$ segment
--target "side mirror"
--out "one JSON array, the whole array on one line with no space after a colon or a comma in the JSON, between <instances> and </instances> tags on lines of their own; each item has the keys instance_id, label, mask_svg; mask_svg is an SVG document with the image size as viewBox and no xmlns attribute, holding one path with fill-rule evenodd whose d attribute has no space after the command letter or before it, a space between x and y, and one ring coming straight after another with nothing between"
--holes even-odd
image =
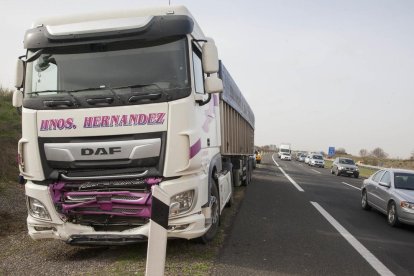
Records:
<instances>
[{"instance_id":1,"label":"side mirror","mask_svg":"<svg viewBox=\"0 0 414 276\"><path fill-rule=\"evenodd\" d=\"M223 85L222 80L217 77L217 74L215 74L208 76L205 80L205 91L208 93L221 93L223 90Z\"/></svg>"},{"instance_id":2,"label":"side mirror","mask_svg":"<svg viewBox=\"0 0 414 276\"><path fill-rule=\"evenodd\" d=\"M16 65L15 85L15 86L17 89L21 89L23 87L24 75L24 63L22 60L18 59Z\"/></svg>"},{"instance_id":3,"label":"side mirror","mask_svg":"<svg viewBox=\"0 0 414 276\"><path fill-rule=\"evenodd\" d=\"M21 107L23 103L23 92L19 90L17 90L13 92L12 105L17 108Z\"/></svg>"},{"instance_id":4,"label":"side mirror","mask_svg":"<svg viewBox=\"0 0 414 276\"><path fill-rule=\"evenodd\" d=\"M204 73L209 74L217 73L219 69L218 53L217 48L215 44L213 39L209 38L208 37L207 42L203 43L202 50L202 62Z\"/></svg>"}]
</instances>

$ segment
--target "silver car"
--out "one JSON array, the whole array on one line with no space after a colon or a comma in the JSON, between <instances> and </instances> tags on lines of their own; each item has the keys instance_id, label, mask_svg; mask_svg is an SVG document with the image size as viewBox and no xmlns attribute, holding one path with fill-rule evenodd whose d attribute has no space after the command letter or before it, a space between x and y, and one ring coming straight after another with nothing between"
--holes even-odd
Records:
<instances>
[{"instance_id":1,"label":"silver car","mask_svg":"<svg viewBox=\"0 0 414 276\"><path fill-rule=\"evenodd\" d=\"M400 222L408 224L414 225L414 170L389 169L385 169L377 172L364 181L361 188L362 194L361 204L363 209L368 210L372 207L387 215L387 223L392 226L397 226Z\"/></svg>"},{"instance_id":2,"label":"silver car","mask_svg":"<svg viewBox=\"0 0 414 276\"><path fill-rule=\"evenodd\" d=\"M355 163L351 158L337 157L332 164L331 171L332 174L336 174L337 176L342 175L352 176L352 175L356 178L360 177L359 176L359 170L358 165L357 167Z\"/></svg>"}]
</instances>

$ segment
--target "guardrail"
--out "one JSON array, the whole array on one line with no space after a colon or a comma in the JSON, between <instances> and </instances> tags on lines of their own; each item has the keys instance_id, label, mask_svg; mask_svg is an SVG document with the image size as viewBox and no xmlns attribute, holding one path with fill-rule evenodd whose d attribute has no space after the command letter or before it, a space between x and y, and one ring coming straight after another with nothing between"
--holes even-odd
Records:
<instances>
[{"instance_id":1,"label":"guardrail","mask_svg":"<svg viewBox=\"0 0 414 276\"><path fill-rule=\"evenodd\" d=\"M381 170L379 169L384 169L384 167L376 166L369 165L363 164L358 164L358 163L356 164L360 167L363 167L367 168Z\"/></svg>"},{"instance_id":2,"label":"guardrail","mask_svg":"<svg viewBox=\"0 0 414 276\"><path fill-rule=\"evenodd\" d=\"M379 170L383 169L386 167L376 166L371 165L363 164L357 162L356 164L357 166L367 168ZM334 161L334 159L328 158L323 159L325 160Z\"/></svg>"}]
</instances>

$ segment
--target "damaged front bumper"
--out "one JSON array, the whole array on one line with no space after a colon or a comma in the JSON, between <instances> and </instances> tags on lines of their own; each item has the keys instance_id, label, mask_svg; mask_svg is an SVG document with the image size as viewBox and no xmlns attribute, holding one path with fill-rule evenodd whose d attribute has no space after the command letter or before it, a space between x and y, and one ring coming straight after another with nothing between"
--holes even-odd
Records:
<instances>
[{"instance_id":1,"label":"damaged front bumper","mask_svg":"<svg viewBox=\"0 0 414 276\"><path fill-rule=\"evenodd\" d=\"M142 192L125 191L107 192L90 192L66 191L60 182L51 187L35 184L29 181L26 185L26 195L40 201L46 208L50 216L50 220L36 218L29 214L27 220L29 235L34 239L59 239L71 244L127 244L146 240L148 236L151 205L151 199L150 194ZM195 196L192 209L185 214L169 219L168 237L191 239L202 236L206 231L206 211L202 207L207 201L207 185L200 184L208 180L202 175L193 175L171 180L164 181L159 184L170 196L189 190L195 190ZM131 221L129 227L117 229L117 218L125 227L125 220ZM102 217L102 221L96 220L94 224L88 225L87 219ZM105 223L105 219L112 219L110 228ZM81 222L78 217L85 219ZM62 198L68 199L63 201Z\"/></svg>"}]
</instances>

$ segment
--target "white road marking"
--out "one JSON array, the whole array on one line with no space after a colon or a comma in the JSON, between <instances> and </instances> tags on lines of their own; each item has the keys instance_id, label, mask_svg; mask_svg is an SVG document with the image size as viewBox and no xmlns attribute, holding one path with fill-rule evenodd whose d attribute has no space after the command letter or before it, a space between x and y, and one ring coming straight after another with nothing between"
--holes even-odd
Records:
<instances>
[{"instance_id":1,"label":"white road marking","mask_svg":"<svg viewBox=\"0 0 414 276\"><path fill-rule=\"evenodd\" d=\"M272 154L272 159L276 165L279 169L285 176L300 192L304 192L304 190L289 176L279 165L274 159L273 155Z\"/></svg>"},{"instance_id":2,"label":"white road marking","mask_svg":"<svg viewBox=\"0 0 414 276\"><path fill-rule=\"evenodd\" d=\"M379 260L365 247L351 234L322 207L316 202L310 202L325 218L355 249L380 275L395 275Z\"/></svg>"},{"instance_id":3,"label":"white road marking","mask_svg":"<svg viewBox=\"0 0 414 276\"><path fill-rule=\"evenodd\" d=\"M314 169L310 169L313 171L320 174L322 173Z\"/></svg>"},{"instance_id":4,"label":"white road marking","mask_svg":"<svg viewBox=\"0 0 414 276\"><path fill-rule=\"evenodd\" d=\"M359 188L345 182L342 182L342 184L349 186L355 189L361 190L361 188Z\"/></svg>"}]
</instances>

